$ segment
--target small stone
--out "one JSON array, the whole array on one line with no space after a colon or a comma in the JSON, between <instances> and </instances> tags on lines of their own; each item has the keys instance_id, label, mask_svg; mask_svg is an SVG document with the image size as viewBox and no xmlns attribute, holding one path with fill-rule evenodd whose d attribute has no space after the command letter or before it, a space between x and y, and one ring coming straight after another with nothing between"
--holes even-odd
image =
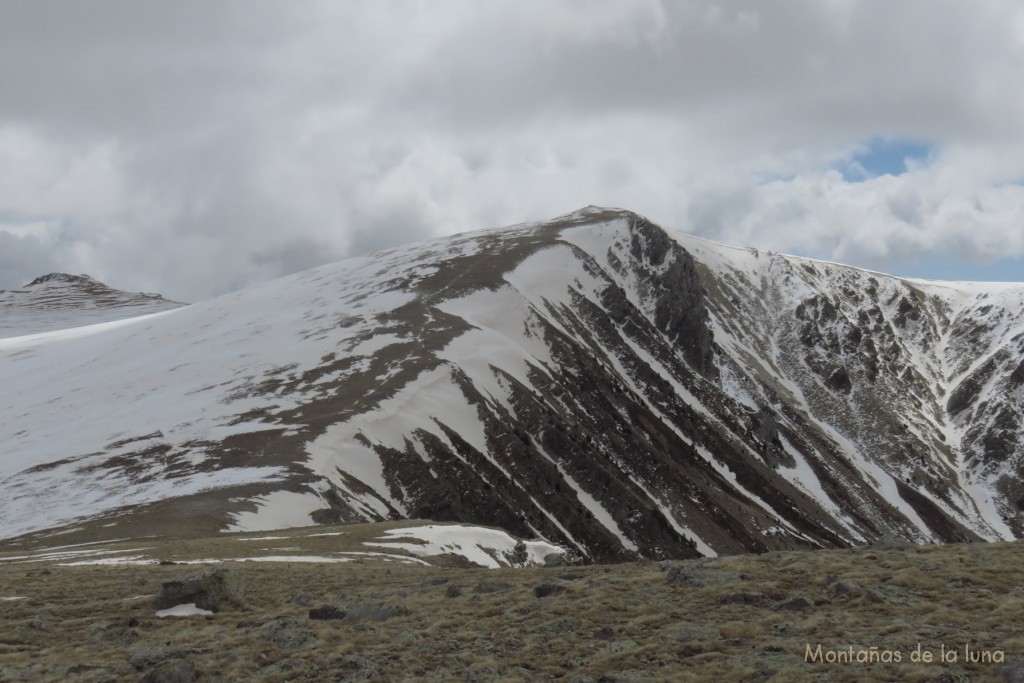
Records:
<instances>
[{"instance_id":1,"label":"small stone","mask_svg":"<svg viewBox=\"0 0 1024 683\"><path fill-rule=\"evenodd\" d=\"M309 610L308 615L309 619L314 620L339 620L345 618L346 612L341 610L335 606L326 604L319 607L315 608Z\"/></svg>"}]
</instances>

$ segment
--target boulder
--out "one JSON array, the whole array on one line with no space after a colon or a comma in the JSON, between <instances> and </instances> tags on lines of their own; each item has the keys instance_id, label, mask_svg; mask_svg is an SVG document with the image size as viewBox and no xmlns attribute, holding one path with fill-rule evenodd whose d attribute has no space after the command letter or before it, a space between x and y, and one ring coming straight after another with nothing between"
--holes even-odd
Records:
<instances>
[{"instance_id":1,"label":"boulder","mask_svg":"<svg viewBox=\"0 0 1024 683\"><path fill-rule=\"evenodd\" d=\"M543 598L567 592L570 590L564 582L556 581L546 581L536 585L533 590L535 597L539 598Z\"/></svg>"},{"instance_id":2,"label":"boulder","mask_svg":"<svg viewBox=\"0 0 1024 683\"><path fill-rule=\"evenodd\" d=\"M164 582L152 604L154 609L161 610L184 604L194 603L197 608L218 612L226 608L243 606L244 585L240 575L232 569L216 567L208 569L180 580Z\"/></svg>"},{"instance_id":3,"label":"boulder","mask_svg":"<svg viewBox=\"0 0 1024 683\"><path fill-rule=\"evenodd\" d=\"M185 659L189 653L188 650L179 647L161 646L144 646L136 649L131 652L128 660L130 665L139 672L172 659Z\"/></svg>"},{"instance_id":4,"label":"boulder","mask_svg":"<svg viewBox=\"0 0 1024 683\"><path fill-rule=\"evenodd\" d=\"M195 665L191 660L175 658L163 661L140 679L140 683L191 683L197 680L197 674Z\"/></svg>"},{"instance_id":5,"label":"boulder","mask_svg":"<svg viewBox=\"0 0 1024 683\"><path fill-rule=\"evenodd\" d=\"M307 622L303 622L289 617L280 617L262 625L257 634L259 639L273 643L284 649L292 650L304 647L312 642L316 638L310 630Z\"/></svg>"},{"instance_id":6,"label":"boulder","mask_svg":"<svg viewBox=\"0 0 1024 683\"><path fill-rule=\"evenodd\" d=\"M308 614L309 620L340 620L346 618L346 612L335 606L326 604L309 610Z\"/></svg>"}]
</instances>

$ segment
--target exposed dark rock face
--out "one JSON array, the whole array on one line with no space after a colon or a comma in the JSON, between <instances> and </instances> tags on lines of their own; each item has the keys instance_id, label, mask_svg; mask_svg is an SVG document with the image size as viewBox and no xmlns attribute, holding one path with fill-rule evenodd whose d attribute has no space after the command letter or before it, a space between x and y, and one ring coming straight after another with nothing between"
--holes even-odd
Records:
<instances>
[{"instance_id":1,"label":"exposed dark rock face","mask_svg":"<svg viewBox=\"0 0 1024 683\"><path fill-rule=\"evenodd\" d=\"M837 367L829 373L826 382L827 386L841 393L849 393L852 389L852 383L847 370L843 367Z\"/></svg>"},{"instance_id":2,"label":"exposed dark rock face","mask_svg":"<svg viewBox=\"0 0 1024 683\"><path fill-rule=\"evenodd\" d=\"M74 275L63 273L50 273L37 277L30 282L24 287L33 287L50 282L60 282L92 286L102 284L87 275Z\"/></svg>"},{"instance_id":3,"label":"exposed dark rock face","mask_svg":"<svg viewBox=\"0 0 1024 683\"><path fill-rule=\"evenodd\" d=\"M1010 385L1015 388L1024 385L1024 360L1023 358L1009 377Z\"/></svg>"},{"instance_id":4,"label":"exposed dark rock face","mask_svg":"<svg viewBox=\"0 0 1024 683\"><path fill-rule=\"evenodd\" d=\"M947 403L947 409L949 413L954 415L966 409L976 402L984 385L989 381L996 369L996 363L993 357L980 366L960 383L952 392Z\"/></svg>"},{"instance_id":5,"label":"exposed dark rock face","mask_svg":"<svg viewBox=\"0 0 1024 683\"><path fill-rule=\"evenodd\" d=\"M654 323L658 330L665 334L670 342L680 348L687 361L703 376L713 378L718 375L713 360L713 334L708 323L708 314L704 301L706 294L701 282L692 256L662 230L645 219L636 216L630 223L630 253L639 263L637 268L650 274L653 269L665 267L660 276L653 276Z\"/></svg>"}]
</instances>

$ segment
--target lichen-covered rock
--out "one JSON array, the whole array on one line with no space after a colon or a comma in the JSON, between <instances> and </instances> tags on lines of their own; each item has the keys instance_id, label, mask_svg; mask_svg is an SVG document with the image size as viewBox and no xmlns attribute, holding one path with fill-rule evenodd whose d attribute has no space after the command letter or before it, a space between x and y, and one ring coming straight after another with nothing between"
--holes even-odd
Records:
<instances>
[{"instance_id":1,"label":"lichen-covered rock","mask_svg":"<svg viewBox=\"0 0 1024 683\"><path fill-rule=\"evenodd\" d=\"M280 617L262 625L257 632L257 638L272 643L284 649L291 650L299 649L308 645L313 642L315 636L311 631L307 622L298 620L288 617Z\"/></svg>"},{"instance_id":2,"label":"lichen-covered rock","mask_svg":"<svg viewBox=\"0 0 1024 683\"><path fill-rule=\"evenodd\" d=\"M217 612L226 609L243 607L244 583L239 573L232 569L220 567L206 569L199 573L177 580L163 583L161 589L154 599L152 604L154 609L161 610L184 604L194 603L197 608Z\"/></svg>"},{"instance_id":3,"label":"lichen-covered rock","mask_svg":"<svg viewBox=\"0 0 1024 683\"><path fill-rule=\"evenodd\" d=\"M162 662L140 679L140 683L191 683L197 680L197 673L195 664L191 660L183 659L169 659Z\"/></svg>"}]
</instances>

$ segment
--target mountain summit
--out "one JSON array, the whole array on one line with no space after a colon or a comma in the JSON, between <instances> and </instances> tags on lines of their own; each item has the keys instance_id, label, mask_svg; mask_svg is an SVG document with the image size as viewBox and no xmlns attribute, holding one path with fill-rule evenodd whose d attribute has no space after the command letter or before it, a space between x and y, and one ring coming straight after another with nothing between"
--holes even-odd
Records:
<instances>
[{"instance_id":1,"label":"mountain summit","mask_svg":"<svg viewBox=\"0 0 1024 683\"><path fill-rule=\"evenodd\" d=\"M1 464L0 536L73 528L91 537L122 536L134 529L168 535L223 529L260 530L315 524L417 517L499 526L519 536L544 538L594 560L676 557L862 544L893 535L917 542L1018 538L1024 535L1024 446L1020 435L1024 391L1024 285L917 281L676 235L629 211L590 207L551 221L442 238L328 265L208 301L124 321L0 341L5 391L0 410L0 438L8 447Z\"/></svg>"},{"instance_id":2,"label":"mountain summit","mask_svg":"<svg viewBox=\"0 0 1024 683\"><path fill-rule=\"evenodd\" d=\"M40 333L122 319L176 308L185 304L168 300L157 294L131 293L115 289L87 275L72 275L64 273L52 273L36 278L20 289L0 290L0 338Z\"/></svg>"}]
</instances>

